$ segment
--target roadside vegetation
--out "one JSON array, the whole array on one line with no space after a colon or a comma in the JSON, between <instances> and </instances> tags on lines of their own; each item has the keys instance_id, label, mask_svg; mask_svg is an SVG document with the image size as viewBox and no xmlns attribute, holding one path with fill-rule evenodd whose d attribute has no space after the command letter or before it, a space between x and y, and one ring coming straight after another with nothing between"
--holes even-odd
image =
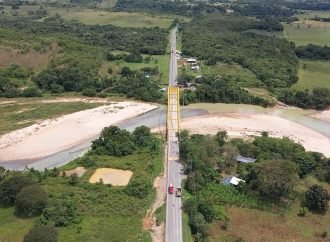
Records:
<instances>
[{"instance_id":1,"label":"roadside vegetation","mask_svg":"<svg viewBox=\"0 0 330 242\"><path fill-rule=\"evenodd\" d=\"M42 172L31 169L21 172L10 172L0 169L0 201L3 207L0 208L1 219L0 234L0 240L23 241L36 241L30 238L39 238L47 233L51 234L52 241L88 241L95 240L104 241L108 240L115 241L137 241L149 238L148 231L141 230L143 218L155 195L152 186L152 181L162 170L163 149L160 138L150 133L149 129L143 126L136 128L133 133L111 126L103 130L99 139L93 142L92 150L82 157L59 169L46 170ZM89 184L89 178L97 168L108 167L133 171L134 175L126 187L119 187L103 184L102 180L95 184ZM76 175L67 176L65 171L82 165L88 170L81 178ZM13 229L18 226L22 229L13 233Z\"/></svg>"},{"instance_id":2,"label":"roadside vegetation","mask_svg":"<svg viewBox=\"0 0 330 242\"><path fill-rule=\"evenodd\" d=\"M317 239L320 234L325 233L327 224L326 215L330 198L328 193L330 177L329 160L319 153L305 151L303 147L287 138L270 138L265 131L262 137L255 137L248 141L236 138L228 141L226 131L220 131L214 136L191 134L183 130L180 135L180 155L185 164L187 177L184 187L189 194L184 194L184 210L189 216L189 225L196 241L204 241L209 235L210 241L215 241L219 234L225 235L226 239L231 240L239 237L243 240L250 238L249 232L247 237L233 226L238 222L236 217L231 217L235 211L245 211L260 216L266 213L275 218L281 215L284 220L296 220L296 230L290 227L286 228L284 237L277 235L277 240L295 238L297 229L301 241L313 238ZM223 178L234 175L245 181L236 186L223 184ZM257 162L248 164L240 163L235 159L239 154L247 157L256 158ZM318 227L312 226L307 233L302 228L306 224L310 224L316 216L320 223ZM264 229L258 228L259 236L270 239L267 234L268 227ZM262 226L256 221L255 226Z\"/></svg>"}]
</instances>

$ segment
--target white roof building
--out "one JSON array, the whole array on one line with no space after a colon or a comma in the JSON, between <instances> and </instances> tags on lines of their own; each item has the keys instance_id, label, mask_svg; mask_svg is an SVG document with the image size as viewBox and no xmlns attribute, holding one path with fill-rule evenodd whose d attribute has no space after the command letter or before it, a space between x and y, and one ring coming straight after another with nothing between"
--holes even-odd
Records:
<instances>
[{"instance_id":1,"label":"white roof building","mask_svg":"<svg viewBox=\"0 0 330 242\"><path fill-rule=\"evenodd\" d=\"M245 181L234 176L227 176L229 177L225 177L223 180L223 184L228 185L232 185L236 186L241 182L245 182Z\"/></svg>"}]
</instances>

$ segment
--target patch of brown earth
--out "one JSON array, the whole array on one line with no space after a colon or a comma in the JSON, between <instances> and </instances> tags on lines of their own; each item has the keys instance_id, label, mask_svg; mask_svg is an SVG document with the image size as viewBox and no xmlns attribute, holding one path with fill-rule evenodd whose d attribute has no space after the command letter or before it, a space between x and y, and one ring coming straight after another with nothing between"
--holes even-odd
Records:
<instances>
[{"instance_id":1,"label":"patch of brown earth","mask_svg":"<svg viewBox=\"0 0 330 242\"><path fill-rule=\"evenodd\" d=\"M22 50L9 47L0 46L0 68L4 68L9 66L13 64L18 64L25 67L30 68L37 68L37 69L42 67L47 66L48 63L58 52L59 47L56 45L51 45L45 53L41 53L33 49L31 49L25 53L22 53Z\"/></svg>"},{"instance_id":2,"label":"patch of brown earth","mask_svg":"<svg viewBox=\"0 0 330 242\"><path fill-rule=\"evenodd\" d=\"M65 175L67 176L71 176L75 174L76 175L79 177L83 176L86 171L87 170L83 167L77 167L77 168L70 170L65 171Z\"/></svg>"}]
</instances>

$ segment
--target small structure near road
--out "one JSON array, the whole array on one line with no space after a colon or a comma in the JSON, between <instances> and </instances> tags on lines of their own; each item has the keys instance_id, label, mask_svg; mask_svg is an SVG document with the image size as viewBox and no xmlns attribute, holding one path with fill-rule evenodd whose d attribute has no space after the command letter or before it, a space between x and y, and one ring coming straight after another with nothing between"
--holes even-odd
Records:
<instances>
[{"instance_id":1,"label":"small structure near road","mask_svg":"<svg viewBox=\"0 0 330 242\"><path fill-rule=\"evenodd\" d=\"M252 158L248 157L243 157L245 156L238 155L237 157L236 155L236 160L241 163L252 163L256 162L257 159Z\"/></svg>"},{"instance_id":2,"label":"small structure near road","mask_svg":"<svg viewBox=\"0 0 330 242\"><path fill-rule=\"evenodd\" d=\"M240 182L244 182L245 184L245 181L241 179L234 176L228 176L223 179L223 184L226 185L232 185L237 186Z\"/></svg>"},{"instance_id":3,"label":"small structure near road","mask_svg":"<svg viewBox=\"0 0 330 242\"><path fill-rule=\"evenodd\" d=\"M197 60L194 58L190 58L185 61L189 64L193 64L191 65L197 64Z\"/></svg>"}]
</instances>

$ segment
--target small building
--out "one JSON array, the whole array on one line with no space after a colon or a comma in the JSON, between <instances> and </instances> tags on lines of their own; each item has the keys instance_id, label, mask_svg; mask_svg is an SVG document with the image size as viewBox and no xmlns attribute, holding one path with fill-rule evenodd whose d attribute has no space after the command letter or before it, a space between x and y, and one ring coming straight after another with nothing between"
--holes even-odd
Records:
<instances>
[{"instance_id":1,"label":"small building","mask_svg":"<svg viewBox=\"0 0 330 242\"><path fill-rule=\"evenodd\" d=\"M248 157L243 157L245 156L238 155L237 157L236 155L236 160L241 163L254 163L257 159L252 158Z\"/></svg>"},{"instance_id":2,"label":"small building","mask_svg":"<svg viewBox=\"0 0 330 242\"><path fill-rule=\"evenodd\" d=\"M232 185L237 186L240 182L244 182L245 184L245 181L234 176L226 176L228 177L224 177L223 182L224 185Z\"/></svg>"},{"instance_id":3,"label":"small building","mask_svg":"<svg viewBox=\"0 0 330 242\"><path fill-rule=\"evenodd\" d=\"M201 68L197 65L193 65L192 67L191 65L191 70L199 70Z\"/></svg>"},{"instance_id":4,"label":"small building","mask_svg":"<svg viewBox=\"0 0 330 242\"><path fill-rule=\"evenodd\" d=\"M189 58L189 60L188 58L186 62L189 64L197 64L197 60L193 58Z\"/></svg>"},{"instance_id":5,"label":"small building","mask_svg":"<svg viewBox=\"0 0 330 242\"><path fill-rule=\"evenodd\" d=\"M162 92L166 92L167 88L161 88L160 91Z\"/></svg>"}]
</instances>

